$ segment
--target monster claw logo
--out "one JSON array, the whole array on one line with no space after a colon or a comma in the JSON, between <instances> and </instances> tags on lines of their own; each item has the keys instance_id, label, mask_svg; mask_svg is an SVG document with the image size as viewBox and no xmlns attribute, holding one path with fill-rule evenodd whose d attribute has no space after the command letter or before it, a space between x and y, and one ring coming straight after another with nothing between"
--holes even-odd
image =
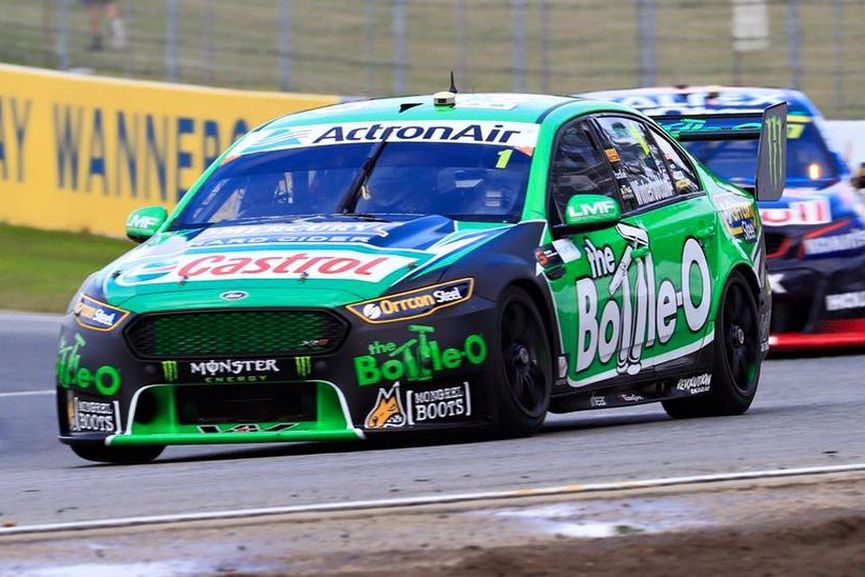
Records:
<instances>
[{"instance_id":1,"label":"monster claw logo","mask_svg":"<svg viewBox=\"0 0 865 577\"><path fill-rule=\"evenodd\" d=\"M365 428L370 429L396 428L405 426L406 420L406 414L403 408L399 392L399 383L397 382L388 390L381 388L379 389L377 399L373 408L366 417L364 424Z\"/></svg>"},{"instance_id":2,"label":"monster claw logo","mask_svg":"<svg viewBox=\"0 0 865 577\"><path fill-rule=\"evenodd\" d=\"M299 377L304 378L308 377L312 373L312 368L311 357L307 356L295 357L295 366L297 373Z\"/></svg>"},{"instance_id":3,"label":"monster claw logo","mask_svg":"<svg viewBox=\"0 0 865 577\"><path fill-rule=\"evenodd\" d=\"M782 137L781 133L782 123L781 118L774 116L766 120L768 153L769 173L772 188L776 188L780 185L780 181L783 170L782 161Z\"/></svg>"},{"instance_id":4,"label":"monster claw logo","mask_svg":"<svg viewBox=\"0 0 865 577\"><path fill-rule=\"evenodd\" d=\"M175 382L178 378L178 365L177 361L163 361L162 366L164 377L167 382Z\"/></svg>"}]
</instances>

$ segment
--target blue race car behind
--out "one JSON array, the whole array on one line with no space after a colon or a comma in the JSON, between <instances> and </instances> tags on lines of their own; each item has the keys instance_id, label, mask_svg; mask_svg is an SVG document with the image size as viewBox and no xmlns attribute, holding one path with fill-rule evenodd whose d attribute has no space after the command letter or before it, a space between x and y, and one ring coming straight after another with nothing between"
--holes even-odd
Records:
<instances>
[{"instance_id":1,"label":"blue race car behind","mask_svg":"<svg viewBox=\"0 0 865 577\"><path fill-rule=\"evenodd\" d=\"M770 88L677 86L595 92L580 96L616 101L636 108L657 119L693 153L717 173L741 186L754 186L757 140L736 137L736 129L749 126L749 115L759 114L768 106L785 101L789 104L787 132L787 171L785 193L779 201L760 203L761 220L766 229L766 252L773 297L770 345L775 349L795 349L865 345L865 198L863 177L852 178L847 166L825 137L824 121L818 109L803 93L795 90Z\"/></svg>"}]
</instances>

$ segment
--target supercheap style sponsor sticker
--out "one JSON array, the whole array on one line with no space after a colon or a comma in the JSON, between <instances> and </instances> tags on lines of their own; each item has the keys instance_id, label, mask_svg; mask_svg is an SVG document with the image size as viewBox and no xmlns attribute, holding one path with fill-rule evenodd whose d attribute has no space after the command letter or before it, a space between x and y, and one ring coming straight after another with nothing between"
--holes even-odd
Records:
<instances>
[{"instance_id":1,"label":"supercheap style sponsor sticker","mask_svg":"<svg viewBox=\"0 0 865 577\"><path fill-rule=\"evenodd\" d=\"M770 207L760 208L759 211L763 225L770 226L811 225L830 223L832 219L831 207L829 201L821 198L811 200L792 202L785 207Z\"/></svg>"},{"instance_id":2,"label":"supercheap style sponsor sticker","mask_svg":"<svg viewBox=\"0 0 865 577\"><path fill-rule=\"evenodd\" d=\"M243 138L232 151L231 157L259 152L304 147L343 144L372 143L383 141L392 142L424 142L493 145L533 150L538 139L539 125L533 123L481 121L409 121L405 122L383 121L379 122L353 122L337 124L324 124L295 127L283 127L256 131Z\"/></svg>"},{"instance_id":3,"label":"supercheap style sponsor sticker","mask_svg":"<svg viewBox=\"0 0 865 577\"><path fill-rule=\"evenodd\" d=\"M82 294L79 298L74 307L73 312L74 317L78 325L92 330L104 332L111 331L117 326L129 315L129 311L126 311Z\"/></svg>"},{"instance_id":4,"label":"supercheap style sponsor sticker","mask_svg":"<svg viewBox=\"0 0 865 577\"><path fill-rule=\"evenodd\" d=\"M443 308L456 305L471 299L474 283L473 278L465 278L370 300L348 305L348 310L366 322L373 324L380 324L420 318L430 315Z\"/></svg>"}]
</instances>

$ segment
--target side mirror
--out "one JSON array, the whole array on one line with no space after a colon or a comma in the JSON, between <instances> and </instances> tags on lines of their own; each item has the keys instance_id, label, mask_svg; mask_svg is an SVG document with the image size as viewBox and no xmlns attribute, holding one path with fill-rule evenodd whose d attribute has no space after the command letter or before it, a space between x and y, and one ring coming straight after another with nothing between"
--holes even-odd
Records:
<instances>
[{"instance_id":1,"label":"side mirror","mask_svg":"<svg viewBox=\"0 0 865 577\"><path fill-rule=\"evenodd\" d=\"M153 236L165 222L168 216L167 210L161 206L148 206L132 211L126 221L126 234L129 239L139 243L143 242Z\"/></svg>"},{"instance_id":2,"label":"side mirror","mask_svg":"<svg viewBox=\"0 0 865 577\"><path fill-rule=\"evenodd\" d=\"M859 169L858 174L854 175L851 179L851 183L854 188L859 189L865 189L865 163L861 163Z\"/></svg>"},{"instance_id":3,"label":"side mirror","mask_svg":"<svg viewBox=\"0 0 865 577\"><path fill-rule=\"evenodd\" d=\"M621 208L617 201L606 196L594 194L578 194L571 197L567 203L564 218L564 224L554 227L555 232L564 235L590 231L614 225L621 219Z\"/></svg>"}]
</instances>

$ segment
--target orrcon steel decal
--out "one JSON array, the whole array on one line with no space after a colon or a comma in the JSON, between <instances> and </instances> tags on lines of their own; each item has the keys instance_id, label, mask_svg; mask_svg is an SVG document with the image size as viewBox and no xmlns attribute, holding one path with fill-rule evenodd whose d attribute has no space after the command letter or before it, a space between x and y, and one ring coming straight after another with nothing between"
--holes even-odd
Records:
<instances>
[{"instance_id":1,"label":"orrcon steel decal","mask_svg":"<svg viewBox=\"0 0 865 577\"><path fill-rule=\"evenodd\" d=\"M471 299L475 279L465 278L366 301L353 304L347 306L348 310L366 322L373 324L380 324L414 319L430 315L443 308L459 304Z\"/></svg>"},{"instance_id":2,"label":"orrcon steel decal","mask_svg":"<svg viewBox=\"0 0 865 577\"><path fill-rule=\"evenodd\" d=\"M539 126L533 123L481 121L425 121L388 122L354 122L265 129L253 132L242 139L231 152L232 156L284 149L337 144L373 143L382 141L395 142L445 142L470 144L505 145L517 148L534 148L539 134Z\"/></svg>"},{"instance_id":3,"label":"orrcon steel decal","mask_svg":"<svg viewBox=\"0 0 865 577\"><path fill-rule=\"evenodd\" d=\"M82 327L92 330L102 332L107 332L112 330L120 324L129 314L129 312L92 298L82 293L73 309L73 313L77 324Z\"/></svg>"}]
</instances>

